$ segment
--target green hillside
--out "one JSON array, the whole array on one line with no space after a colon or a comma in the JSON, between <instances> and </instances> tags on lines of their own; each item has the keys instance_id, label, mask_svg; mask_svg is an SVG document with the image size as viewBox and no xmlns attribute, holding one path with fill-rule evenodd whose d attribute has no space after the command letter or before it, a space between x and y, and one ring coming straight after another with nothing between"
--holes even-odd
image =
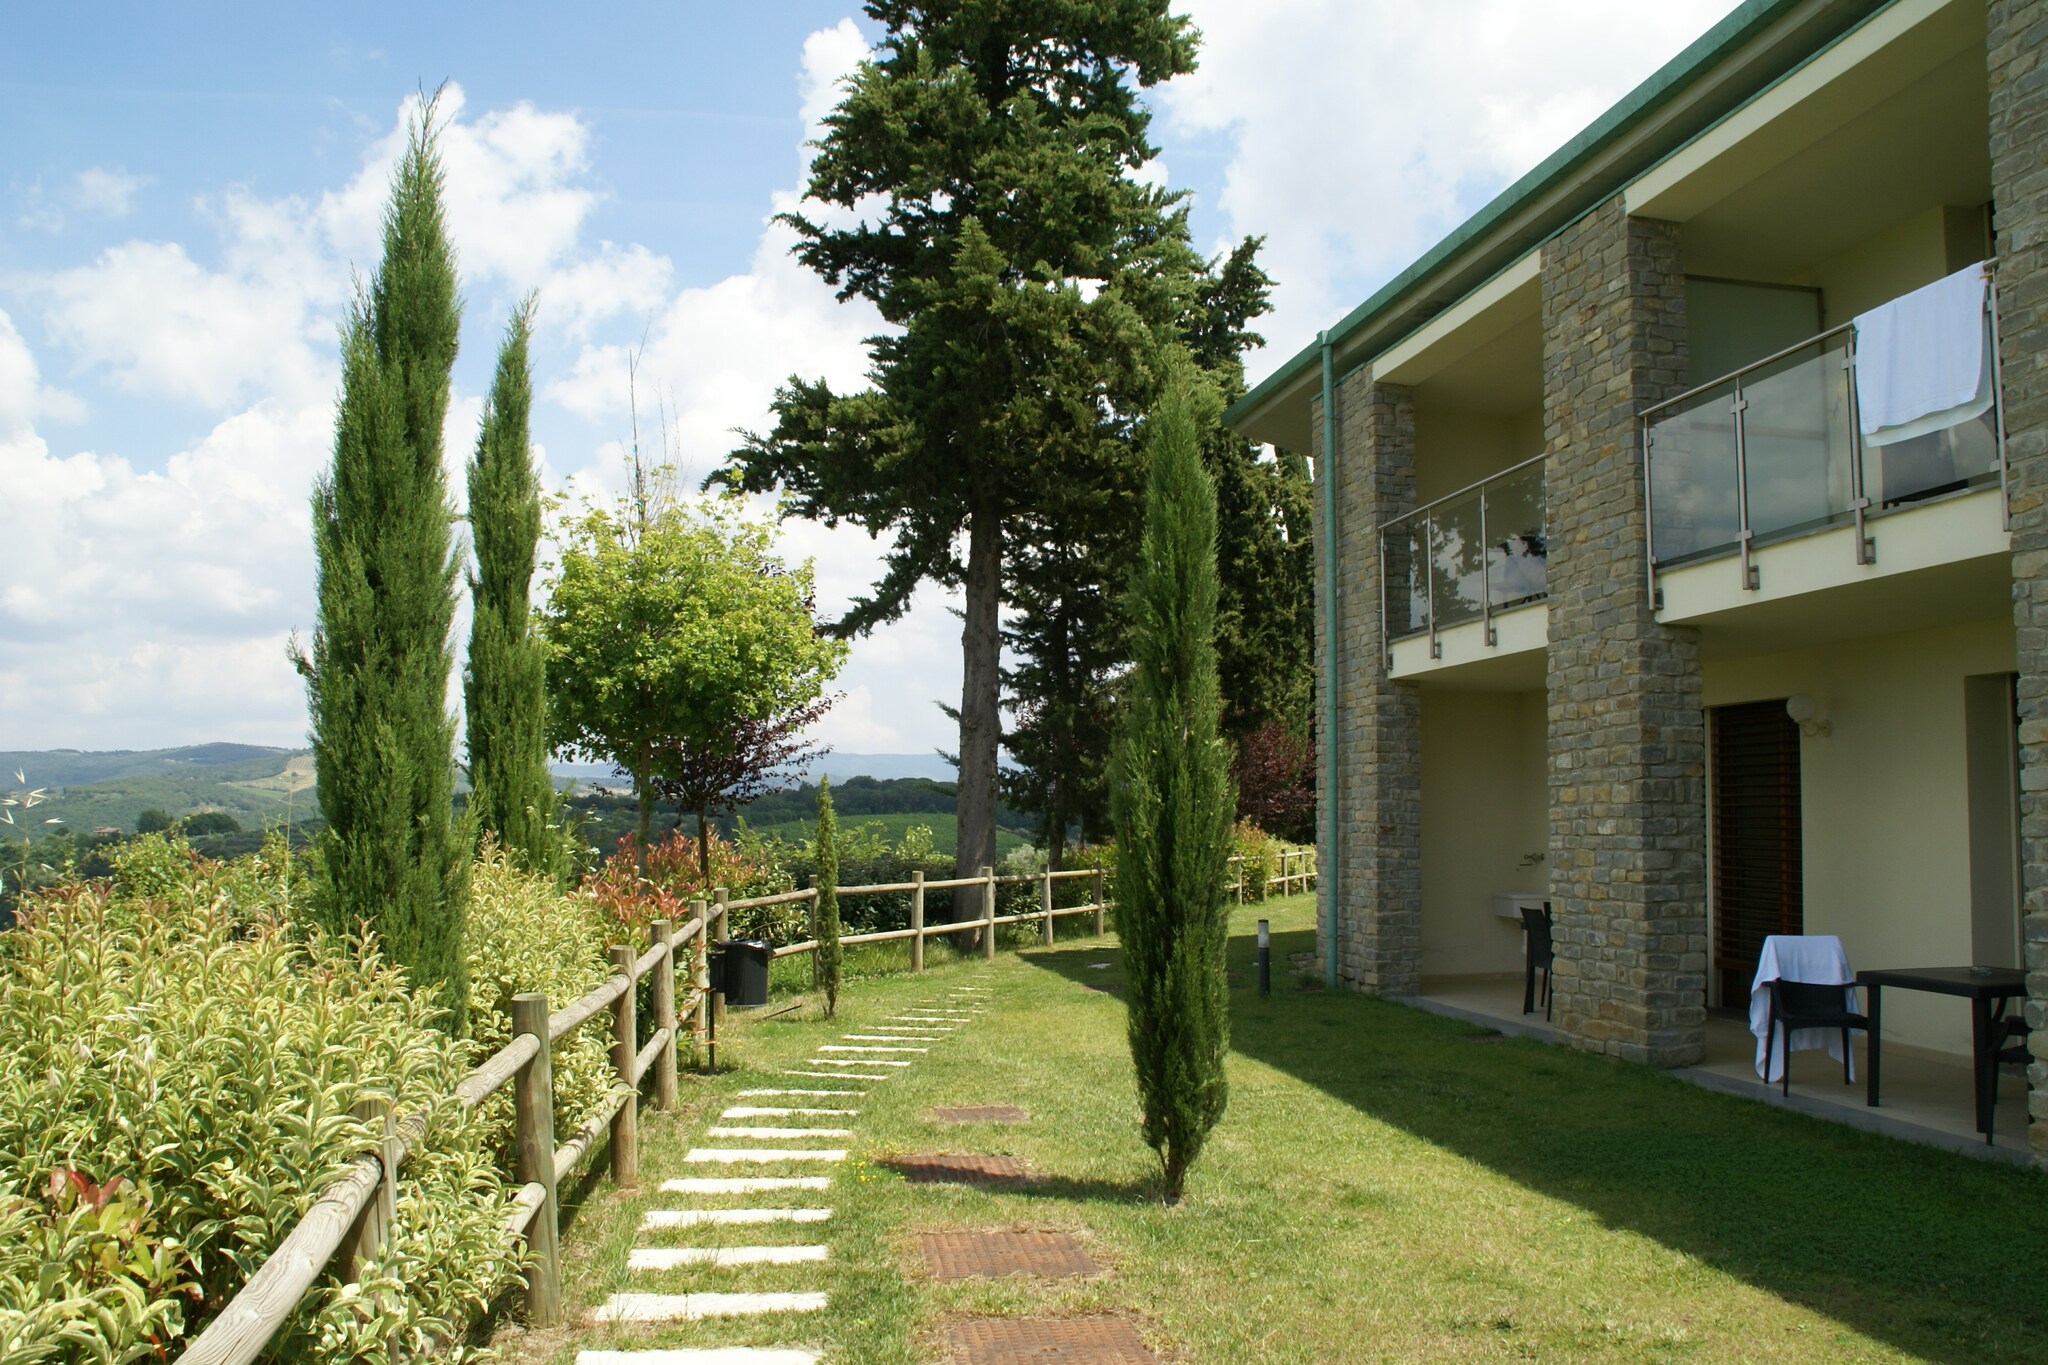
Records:
<instances>
[{"instance_id":1,"label":"green hillside","mask_svg":"<svg viewBox=\"0 0 2048 1365\"><path fill-rule=\"evenodd\" d=\"M199 811L224 810L246 828L316 815L311 752L231 744L212 744L154 751L53 751L0 753L0 784L13 789L19 771L27 787L46 789L48 799L31 814L37 824L52 817L63 821L62 827L82 834L106 827L132 832L143 810L160 809L175 819Z\"/></svg>"}]
</instances>

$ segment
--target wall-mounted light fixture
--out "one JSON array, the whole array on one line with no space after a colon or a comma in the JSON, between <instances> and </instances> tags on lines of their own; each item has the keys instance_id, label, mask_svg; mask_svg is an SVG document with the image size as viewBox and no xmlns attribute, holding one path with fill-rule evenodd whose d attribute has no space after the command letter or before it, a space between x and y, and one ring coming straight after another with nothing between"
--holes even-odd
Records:
<instances>
[{"instance_id":1,"label":"wall-mounted light fixture","mask_svg":"<svg viewBox=\"0 0 2048 1365\"><path fill-rule=\"evenodd\" d=\"M1786 709L1789 718L1800 727L1802 734L1808 737L1827 737L1831 735L1831 718L1822 713L1818 704L1812 696L1802 693L1787 698Z\"/></svg>"}]
</instances>

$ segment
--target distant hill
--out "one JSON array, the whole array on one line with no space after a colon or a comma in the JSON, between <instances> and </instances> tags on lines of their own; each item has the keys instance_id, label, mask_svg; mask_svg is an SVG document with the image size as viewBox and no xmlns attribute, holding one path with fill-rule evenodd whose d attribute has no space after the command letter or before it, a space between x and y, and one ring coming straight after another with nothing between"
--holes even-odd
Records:
<instances>
[{"instance_id":1,"label":"distant hill","mask_svg":"<svg viewBox=\"0 0 2048 1365\"><path fill-rule=\"evenodd\" d=\"M156 750L130 751L49 750L0 752L0 786L13 788L19 771L28 787L48 790L48 799L33 812L37 823L56 817L69 830L86 835L104 826L131 832L143 810L160 809L175 818L200 810L225 810L246 828L260 827L265 821L299 820L318 815L312 792L314 777L310 751L223 743Z\"/></svg>"},{"instance_id":2,"label":"distant hill","mask_svg":"<svg viewBox=\"0 0 2048 1365\"><path fill-rule=\"evenodd\" d=\"M950 762L936 753L914 754L873 754L833 752L820 759L803 774L803 780L814 783L820 773L828 774L835 784L859 776L885 780L913 777L951 783L955 778L955 770ZM554 763L550 768L558 780L573 779L579 783L619 787L630 786L630 779L617 776L612 764Z\"/></svg>"}]
</instances>

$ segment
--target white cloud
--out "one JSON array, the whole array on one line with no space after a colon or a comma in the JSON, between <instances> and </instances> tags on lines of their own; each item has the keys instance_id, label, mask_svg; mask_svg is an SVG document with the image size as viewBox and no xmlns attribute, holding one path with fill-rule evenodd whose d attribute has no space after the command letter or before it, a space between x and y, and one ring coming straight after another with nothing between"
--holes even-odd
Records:
<instances>
[{"instance_id":1,"label":"white cloud","mask_svg":"<svg viewBox=\"0 0 2048 1365\"><path fill-rule=\"evenodd\" d=\"M554 271L540 288L540 324L574 341L587 340L596 324L618 317L648 319L665 301L673 273L672 262L637 243L622 247L608 241L601 243L597 254Z\"/></svg>"},{"instance_id":2,"label":"white cloud","mask_svg":"<svg viewBox=\"0 0 2048 1365\"><path fill-rule=\"evenodd\" d=\"M71 198L74 206L80 210L107 217L123 217L132 212L134 195L149 183L148 177L130 175L121 170L94 167L79 172L73 183Z\"/></svg>"},{"instance_id":3,"label":"white cloud","mask_svg":"<svg viewBox=\"0 0 2048 1365\"><path fill-rule=\"evenodd\" d=\"M1255 371L1269 370L1458 225L1470 212L1554 150L1733 7L1730 0L1574 0L1544 7L1517 0L1457 0L1425 7L1389 0L1267 0L1252 6L1229 0L1190 0L1187 8L1204 34L1200 70L1165 85L1160 96L1167 132L1226 138L1232 149L1220 203L1232 237L1266 234L1263 264L1277 281L1275 314L1261 323L1273 346L1250 359Z\"/></svg>"}]
</instances>

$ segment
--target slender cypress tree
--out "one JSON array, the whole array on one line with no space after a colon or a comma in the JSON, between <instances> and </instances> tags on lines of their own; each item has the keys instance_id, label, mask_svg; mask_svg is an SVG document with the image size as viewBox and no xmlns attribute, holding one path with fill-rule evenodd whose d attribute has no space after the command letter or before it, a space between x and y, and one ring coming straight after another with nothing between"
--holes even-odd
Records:
<instances>
[{"instance_id":1,"label":"slender cypress tree","mask_svg":"<svg viewBox=\"0 0 2048 1365\"><path fill-rule=\"evenodd\" d=\"M429 101L414 123L385 215L383 263L352 309L345 333L333 466L312 496L320 614L310 654L294 659L307 680L320 803L325 820L323 910L331 928L348 931L366 922L421 987L436 992L451 1033L466 1023L467 980L461 941L469 851L452 813L454 723L446 705L458 564L442 465L442 428L460 325L454 262L442 215L442 178Z\"/></svg>"},{"instance_id":2,"label":"slender cypress tree","mask_svg":"<svg viewBox=\"0 0 2048 1365\"><path fill-rule=\"evenodd\" d=\"M814 958L819 986L825 991L828 1017L835 1015L842 974L841 925L837 899L838 859L836 840L836 817L830 793L829 777L821 774L818 795L818 820L816 833L817 869L814 882L817 893L814 936L818 944Z\"/></svg>"},{"instance_id":3,"label":"slender cypress tree","mask_svg":"<svg viewBox=\"0 0 2048 1365\"><path fill-rule=\"evenodd\" d=\"M554 872L555 842L548 820L554 800L545 730L545 646L533 625L529 595L540 528L539 480L532 460L528 433L532 391L528 351L534 305L530 297L515 311L508 326L468 476L469 519L477 569L469 581L473 604L465 692L472 819L532 871Z\"/></svg>"},{"instance_id":4,"label":"slender cypress tree","mask_svg":"<svg viewBox=\"0 0 2048 1365\"><path fill-rule=\"evenodd\" d=\"M1189 368L1172 381L1153 417L1144 532L1128 598L1133 654L1127 706L1113 752L1112 808L1118 839L1118 926L1125 953L1129 1039L1137 1076L1145 1139L1161 1157L1166 1202L1178 1202L1188 1172L1227 1101L1228 1004L1224 965L1228 926L1224 887L1233 804L1226 748L1219 735L1220 702L1215 643L1218 597L1215 494L1200 458L1195 405L1214 401Z\"/></svg>"}]
</instances>

